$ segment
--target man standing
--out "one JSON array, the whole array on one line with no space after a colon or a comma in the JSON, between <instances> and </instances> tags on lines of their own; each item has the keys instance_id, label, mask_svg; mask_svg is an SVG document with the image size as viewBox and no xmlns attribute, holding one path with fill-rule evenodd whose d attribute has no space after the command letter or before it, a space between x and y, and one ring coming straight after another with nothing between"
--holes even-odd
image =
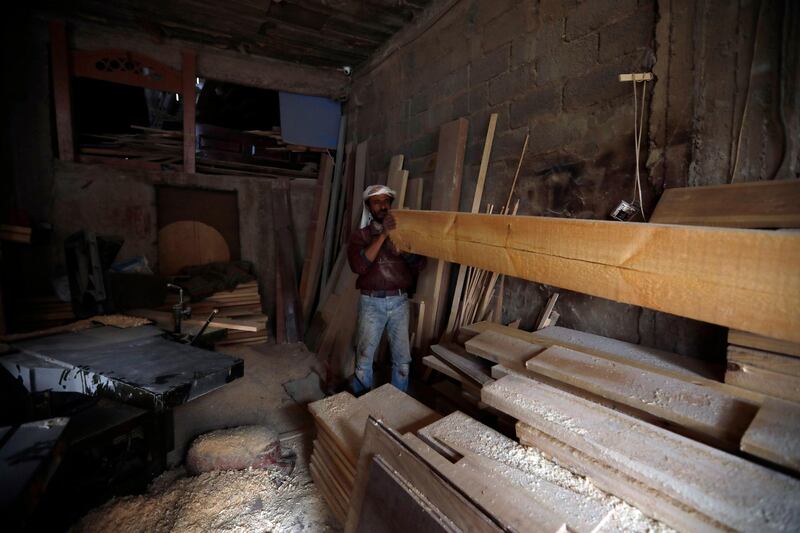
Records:
<instances>
[{"instance_id":1,"label":"man standing","mask_svg":"<svg viewBox=\"0 0 800 533\"><path fill-rule=\"evenodd\" d=\"M392 357L392 385L403 391L407 390L411 358L409 336L409 305L406 292L414 285L414 277L425 265L426 257L398 252L387 233L396 227L390 208L396 192L383 185L371 185L363 193L364 206L360 226L351 236L348 245L348 260L352 271L358 275L356 287L361 291L359 303L357 353L355 373L351 384L354 393L359 394L373 387L373 359L384 329L386 329Z\"/></svg>"}]
</instances>

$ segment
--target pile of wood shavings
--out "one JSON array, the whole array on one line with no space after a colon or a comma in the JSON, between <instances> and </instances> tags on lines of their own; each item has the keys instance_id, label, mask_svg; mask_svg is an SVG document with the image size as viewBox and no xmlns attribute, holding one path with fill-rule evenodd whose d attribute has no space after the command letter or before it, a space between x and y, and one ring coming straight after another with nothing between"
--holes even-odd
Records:
<instances>
[{"instance_id":1,"label":"pile of wood shavings","mask_svg":"<svg viewBox=\"0 0 800 533\"><path fill-rule=\"evenodd\" d=\"M73 532L98 532L113 531L117 533L201 532L214 531L238 532L291 531L338 531L339 528L304 467L286 478L279 470L269 468L238 471L221 471L205 473L195 477L187 477L183 469L170 470L155 480L146 494L115 499L91 512L73 528Z\"/></svg>"}]
</instances>

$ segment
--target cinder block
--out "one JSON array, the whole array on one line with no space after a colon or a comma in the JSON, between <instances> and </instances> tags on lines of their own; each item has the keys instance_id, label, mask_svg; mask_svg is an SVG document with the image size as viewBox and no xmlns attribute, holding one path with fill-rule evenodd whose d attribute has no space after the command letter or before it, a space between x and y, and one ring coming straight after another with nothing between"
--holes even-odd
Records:
<instances>
[{"instance_id":1,"label":"cinder block","mask_svg":"<svg viewBox=\"0 0 800 533\"><path fill-rule=\"evenodd\" d=\"M488 82L488 98L491 105L495 105L507 101L524 94L528 91L531 85L530 67L524 66L502 74Z\"/></svg>"},{"instance_id":2,"label":"cinder block","mask_svg":"<svg viewBox=\"0 0 800 533\"><path fill-rule=\"evenodd\" d=\"M517 36L511 43L511 50L510 69L516 69L524 66L526 67L535 60L537 47L537 41L535 33L531 32Z\"/></svg>"},{"instance_id":3,"label":"cinder block","mask_svg":"<svg viewBox=\"0 0 800 533\"><path fill-rule=\"evenodd\" d=\"M641 65L633 62L627 63L617 63L601 66L583 76L571 79L565 84L563 106L566 111L589 107L598 103L612 100L629 95L631 90L630 84L618 82L618 75L623 72L637 71L642 68Z\"/></svg>"},{"instance_id":4,"label":"cinder block","mask_svg":"<svg viewBox=\"0 0 800 533\"><path fill-rule=\"evenodd\" d=\"M527 123L524 127L520 127L515 129L509 130L495 137L492 153L492 160L511 160L515 165L519 159L524 143L525 137L528 133Z\"/></svg>"},{"instance_id":5,"label":"cinder block","mask_svg":"<svg viewBox=\"0 0 800 533\"><path fill-rule=\"evenodd\" d=\"M469 113L469 91L463 91L455 96L453 100L453 114L454 118L463 117Z\"/></svg>"},{"instance_id":6,"label":"cinder block","mask_svg":"<svg viewBox=\"0 0 800 533\"><path fill-rule=\"evenodd\" d=\"M488 95L488 85L485 83L474 88L469 91L469 112L472 113L483 110L489 106Z\"/></svg>"},{"instance_id":7,"label":"cinder block","mask_svg":"<svg viewBox=\"0 0 800 533\"><path fill-rule=\"evenodd\" d=\"M510 45L507 44L486 55L482 59L473 60L470 71L470 85L474 86L484 82L508 70L510 59Z\"/></svg>"},{"instance_id":8,"label":"cinder block","mask_svg":"<svg viewBox=\"0 0 800 533\"><path fill-rule=\"evenodd\" d=\"M499 16L484 26L481 33L481 42L484 53L488 53L494 50L501 45L511 42L517 36L524 34L528 31L528 20L532 18L532 13L534 9L533 3L523 2Z\"/></svg>"},{"instance_id":9,"label":"cinder block","mask_svg":"<svg viewBox=\"0 0 800 533\"><path fill-rule=\"evenodd\" d=\"M410 111L411 115L415 115L424 111L428 109L432 95L429 91L423 91L414 95L411 99L410 107Z\"/></svg>"},{"instance_id":10,"label":"cinder block","mask_svg":"<svg viewBox=\"0 0 800 533\"><path fill-rule=\"evenodd\" d=\"M512 102L510 108L510 127L515 129L527 124L532 120L538 117L556 114L561 111L561 86L554 86L548 88L538 89L527 93L524 98Z\"/></svg>"},{"instance_id":11,"label":"cinder block","mask_svg":"<svg viewBox=\"0 0 800 533\"><path fill-rule=\"evenodd\" d=\"M530 125L530 132L529 149L532 156L542 154L566 147L570 144L583 138L588 132L588 120L586 115L560 114L554 118L533 121Z\"/></svg>"},{"instance_id":12,"label":"cinder block","mask_svg":"<svg viewBox=\"0 0 800 533\"><path fill-rule=\"evenodd\" d=\"M637 0L591 0L581 4L576 8L568 12L566 16L566 40L573 40L630 15L636 10Z\"/></svg>"},{"instance_id":13,"label":"cinder block","mask_svg":"<svg viewBox=\"0 0 800 533\"><path fill-rule=\"evenodd\" d=\"M596 33L571 42L561 42L557 46L544 50L540 49L540 53L536 61L536 73L534 78L537 83L544 84L552 81L564 79L582 74L592 69L597 64L598 37Z\"/></svg>"},{"instance_id":14,"label":"cinder block","mask_svg":"<svg viewBox=\"0 0 800 533\"><path fill-rule=\"evenodd\" d=\"M540 0L539 5L539 14L541 22L549 22L562 19L571 11L576 8L578 4L577 0Z\"/></svg>"},{"instance_id":15,"label":"cinder block","mask_svg":"<svg viewBox=\"0 0 800 533\"><path fill-rule=\"evenodd\" d=\"M640 6L634 14L618 22L604 28L599 33L599 60L605 63L613 61L625 55L638 50L648 48L652 49L655 32L655 7L652 1L647 1Z\"/></svg>"}]
</instances>

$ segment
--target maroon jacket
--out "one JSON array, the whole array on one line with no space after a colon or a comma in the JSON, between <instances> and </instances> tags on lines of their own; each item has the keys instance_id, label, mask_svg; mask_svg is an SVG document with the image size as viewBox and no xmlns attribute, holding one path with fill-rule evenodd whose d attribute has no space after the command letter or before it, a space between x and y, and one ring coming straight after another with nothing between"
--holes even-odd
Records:
<instances>
[{"instance_id":1,"label":"maroon jacket","mask_svg":"<svg viewBox=\"0 0 800 533\"><path fill-rule=\"evenodd\" d=\"M408 290L414 285L414 275L424 268L426 261L425 256L395 252L388 240L384 242L375 260L370 262L365 255L365 250L373 240L381 232L372 223L366 227L353 232L348 243L348 259L351 270L359 276L356 285L358 289L374 291Z\"/></svg>"}]
</instances>

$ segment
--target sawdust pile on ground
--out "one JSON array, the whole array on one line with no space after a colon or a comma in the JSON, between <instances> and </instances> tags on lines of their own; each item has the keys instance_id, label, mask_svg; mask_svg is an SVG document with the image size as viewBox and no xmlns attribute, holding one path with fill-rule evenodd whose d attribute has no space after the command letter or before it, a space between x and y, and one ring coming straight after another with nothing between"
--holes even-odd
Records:
<instances>
[{"instance_id":1,"label":"sawdust pile on ground","mask_svg":"<svg viewBox=\"0 0 800 533\"><path fill-rule=\"evenodd\" d=\"M249 467L257 468L275 460L280 446L278 433L263 425L251 425L219 430L204 434L195 439L187 455L186 468L190 473L195 474L216 470L237 470Z\"/></svg>"},{"instance_id":2,"label":"sawdust pile on ground","mask_svg":"<svg viewBox=\"0 0 800 533\"><path fill-rule=\"evenodd\" d=\"M236 532L294 531L338 531L339 527L312 482L305 468L298 469L285 480L279 470L270 468L205 473L195 477L187 477L183 469L170 470L155 480L145 495L115 499L88 514L72 531L77 532L96 532L135 533L231 531Z\"/></svg>"}]
</instances>

